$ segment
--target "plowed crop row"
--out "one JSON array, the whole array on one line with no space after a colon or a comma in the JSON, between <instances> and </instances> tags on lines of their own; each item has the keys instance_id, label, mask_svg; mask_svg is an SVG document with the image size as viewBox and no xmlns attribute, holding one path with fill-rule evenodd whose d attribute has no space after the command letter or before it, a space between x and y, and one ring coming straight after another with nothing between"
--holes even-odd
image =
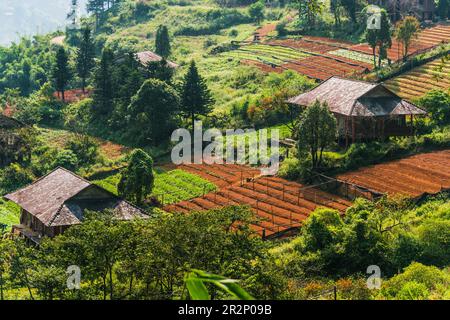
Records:
<instances>
[{"instance_id":1,"label":"plowed crop row","mask_svg":"<svg viewBox=\"0 0 450 320\"><path fill-rule=\"evenodd\" d=\"M403 159L387 163L372 166L338 176L338 179L361 186L380 193L395 194L401 194L411 197L416 198L420 197L424 194L435 194L450 189L450 150L446 150L436 152L416 155Z\"/></svg>"},{"instance_id":2,"label":"plowed crop row","mask_svg":"<svg viewBox=\"0 0 450 320\"><path fill-rule=\"evenodd\" d=\"M190 211L201 211L233 205L247 205L251 207L258 219L252 227L257 232L261 235L269 236L284 232L293 228L298 228L309 215L312 211L321 206L336 209L342 212L346 210L351 203L337 196L332 195L317 189L307 189L301 184L290 182L280 178L272 177L259 177L250 182L236 184L223 188L219 191L207 194L203 197L182 202L164 207L164 211L186 213Z\"/></svg>"},{"instance_id":3,"label":"plowed crop row","mask_svg":"<svg viewBox=\"0 0 450 320\"><path fill-rule=\"evenodd\" d=\"M180 169L197 175L215 184L219 187L230 186L228 185L239 183L246 180L248 178L252 178L260 174L260 170L246 166L231 164L184 164L178 167Z\"/></svg>"},{"instance_id":4,"label":"plowed crop row","mask_svg":"<svg viewBox=\"0 0 450 320\"><path fill-rule=\"evenodd\" d=\"M268 73L273 72L277 73L281 73L286 70L282 67L269 65L262 62L255 61L253 60L244 59L239 62L242 64L254 66L258 68L262 71Z\"/></svg>"},{"instance_id":5,"label":"plowed crop row","mask_svg":"<svg viewBox=\"0 0 450 320\"><path fill-rule=\"evenodd\" d=\"M439 25L434 27L425 29L420 32L417 39L413 40L408 51L408 54L412 54L420 50L427 49L444 42L448 43L450 40L450 25ZM402 51L403 45L394 39L392 39L392 44L391 48L387 50L388 57L392 62L402 59ZM367 44L359 44L348 48L354 51L372 54L372 48Z\"/></svg>"},{"instance_id":6,"label":"plowed crop row","mask_svg":"<svg viewBox=\"0 0 450 320\"><path fill-rule=\"evenodd\" d=\"M268 44L275 45L285 46L290 48L297 49L307 52L320 53L324 53L338 49L336 46L332 46L328 44L309 41L306 41L302 39L287 39L285 40L274 40L267 42Z\"/></svg>"},{"instance_id":7,"label":"plowed crop row","mask_svg":"<svg viewBox=\"0 0 450 320\"><path fill-rule=\"evenodd\" d=\"M367 69L361 63L357 64L352 64L344 62L340 59L338 60L321 56L313 56L301 60L289 63L283 65L283 67L294 70L298 72L302 73L309 77L321 80L325 80L332 76L347 76L356 73L362 73Z\"/></svg>"}]
</instances>

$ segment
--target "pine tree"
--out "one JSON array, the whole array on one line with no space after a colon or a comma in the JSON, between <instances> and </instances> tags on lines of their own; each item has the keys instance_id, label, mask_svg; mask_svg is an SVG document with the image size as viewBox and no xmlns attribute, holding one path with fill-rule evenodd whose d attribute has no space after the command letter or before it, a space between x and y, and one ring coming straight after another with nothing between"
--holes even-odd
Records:
<instances>
[{"instance_id":1,"label":"pine tree","mask_svg":"<svg viewBox=\"0 0 450 320\"><path fill-rule=\"evenodd\" d=\"M114 92L112 75L113 67L113 61L114 57L112 51L106 48L103 50L102 57L100 63L95 72L94 79L95 84L94 95L94 99L95 105L94 114L101 117L105 118L111 114L113 108L112 103L113 105Z\"/></svg>"},{"instance_id":2,"label":"pine tree","mask_svg":"<svg viewBox=\"0 0 450 320\"><path fill-rule=\"evenodd\" d=\"M192 61L183 82L182 91L182 103L181 107L184 114L191 119L191 123L193 130L195 121L199 115L208 115L212 110L212 105L214 101L204 79L199 74L195 62Z\"/></svg>"},{"instance_id":3,"label":"pine tree","mask_svg":"<svg viewBox=\"0 0 450 320\"><path fill-rule=\"evenodd\" d=\"M87 27L82 30L83 35L78 49L77 60L77 70L78 74L82 81L82 87L83 93L85 92L86 80L89 76L94 65L94 58L95 54L94 49L94 45L91 36L91 31L89 27Z\"/></svg>"},{"instance_id":4,"label":"pine tree","mask_svg":"<svg viewBox=\"0 0 450 320\"><path fill-rule=\"evenodd\" d=\"M159 55L164 58L166 58L170 56L171 50L170 40L169 36L168 29L165 25L160 25L157 30L155 41L155 53Z\"/></svg>"},{"instance_id":5,"label":"pine tree","mask_svg":"<svg viewBox=\"0 0 450 320\"><path fill-rule=\"evenodd\" d=\"M54 85L57 91L61 93L63 102L65 99L65 89L72 77L72 74L68 64L68 56L64 48L60 47L56 55L56 62L54 66L52 74L53 74Z\"/></svg>"}]
</instances>

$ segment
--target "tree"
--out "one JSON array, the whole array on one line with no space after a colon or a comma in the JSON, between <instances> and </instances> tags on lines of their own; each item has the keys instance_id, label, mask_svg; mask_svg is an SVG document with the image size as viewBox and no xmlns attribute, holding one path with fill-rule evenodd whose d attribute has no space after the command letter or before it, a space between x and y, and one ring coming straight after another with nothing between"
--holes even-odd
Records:
<instances>
[{"instance_id":1,"label":"tree","mask_svg":"<svg viewBox=\"0 0 450 320\"><path fill-rule=\"evenodd\" d=\"M149 79L144 82L139 90L133 98L127 109L127 113L130 120L130 125L128 131L129 138L135 143L142 145L159 145L169 139L171 133L176 127L176 114L179 110L180 100L178 94L173 87L160 80L154 79Z\"/></svg>"},{"instance_id":2,"label":"tree","mask_svg":"<svg viewBox=\"0 0 450 320\"><path fill-rule=\"evenodd\" d=\"M445 20L446 18L450 17L450 0L438 0L438 4L437 8L438 14L441 19L441 20Z\"/></svg>"},{"instance_id":3,"label":"tree","mask_svg":"<svg viewBox=\"0 0 450 320\"><path fill-rule=\"evenodd\" d=\"M258 24L262 23L261 22L264 18L264 13L265 5L263 0L260 0L250 5L248 9L249 16Z\"/></svg>"},{"instance_id":4,"label":"tree","mask_svg":"<svg viewBox=\"0 0 450 320\"><path fill-rule=\"evenodd\" d=\"M118 190L120 195L137 203L138 204L142 204L143 200L152 192L154 186L153 159L141 149L135 149L131 155L129 163L127 167L121 174L121 178L118 186Z\"/></svg>"},{"instance_id":5,"label":"tree","mask_svg":"<svg viewBox=\"0 0 450 320\"><path fill-rule=\"evenodd\" d=\"M107 118L111 113L113 108L113 104L114 92L112 75L113 65L113 61L114 57L112 51L107 48L103 49L102 57L100 63L95 72L94 77L94 85L95 87L93 96L94 102L94 108L93 113L97 116L99 116L103 118Z\"/></svg>"},{"instance_id":6,"label":"tree","mask_svg":"<svg viewBox=\"0 0 450 320\"><path fill-rule=\"evenodd\" d=\"M195 122L199 115L207 116L211 112L214 101L204 79L199 74L195 62L191 61L189 69L184 79L182 87L182 94L181 109L184 114L191 119L191 124L193 131Z\"/></svg>"},{"instance_id":7,"label":"tree","mask_svg":"<svg viewBox=\"0 0 450 320\"><path fill-rule=\"evenodd\" d=\"M88 0L86 7L88 13L91 13L95 15L95 25L97 29L100 25L102 21L103 14L105 10L105 0Z\"/></svg>"},{"instance_id":8,"label":"tree","mask_svg":"<svg viewBox=\"0 0 450 320\"><path fill-rule=\"evenodd\" d=\"M31 76L32 68L31 62L29 59L25 59L22 66L22 71L20 84L20 88L22 96L29 96L30 92L31 92L32 82Z\"/></svg>"},{"instance_id":9,"label":"tree","mask_svg":"<svg viewBox=\"0 0 450 320\"><path fill-rule=\"evenodd\" d=\"M162 60L158 61L152 61L147 64L146 68L147 78L151 78L158 79L167 83L170 84L172 80L174 73L174 68L173 68L168 64L167 60L163 58Z\"/></svg>"},{"instance_id":10,"label":"tree","mask_svg":"<svg viewBox=\"0 0 450 320\"><path fill-rule=\"evenodd\" d=\"M380 67L383 59L387 57L387 48L390 48L392 46L391 31L391 26L390 21L388 15L386 11L382 9L380 12L380 29L366 29L366 40L369 44L373 50L374 66L377 67L376 60L376 49L378 45L378 67Z\"/></svg>"},{"instance_id":11,"label":"tree","mask_svg":"<svg viewBox=\"0 0 450 320\"><path fill-rule=\"evenodd\" d=\"M443 90L432 90L425 95L419 99L418 104L426 109L429 114L434 125L439 126L444 126L450 124L450 93Z\"/></svg>"},{"instance_id":12,"label":"tree","mask_svg":"<svg viewBox=\"0 0 450 320\"><path fill-rule=\"evenodd\" d=\"M407 16L397 24L396 31L396 39L403 44L403 59L406 60L411 42L413 38L417 38L420 28L420 24L416 17L411 16Z\"/></svg>"},{"instance_id":13,"label":"tree","mask_svg":"<svg viewBox=\"0 0 450 320\"><path fill-rule=\"evenodd\" d=\"M313 27L311 26L315 25L316 17L322 13L324 6L323 2L320 0L295 0L296 5L298 9L299 15L300 20L308 27Z\"/></svg>"},{"instance_id":14,"label":"tree","mask_svg":"<svg viewBox=\"0 0 450 320\"><path fill-rule=\"evenodd\" d=\"M307 152L309 152L311 156L313 169L317 168L321 163L324 149L335 141L336 135L336 120L329 110L326 104L322 104L318 101L317 101L306 109L303 114L299 125L299 140L298 145L299 151L304 151L299 153L300 157Z\"/></svg>"},{"instance_id":15,"label":"tree","mask_svg":"<svg viewBox=\"0 0 450 320\"><path fill-rule=\"evenodd\" d=\"M10 240L5 237L0 233L0 300L4 300L4 293L6 281L6 276L9 270L11 261L11 256L13 248L13 244L11 240Z\"/></svg>"},{"instance_id":16,"label":"tree","mask_svg":"<svg viewBox=\"0 0 450 320\"><path fill-rule=\"evenodd\" d=\"M358 0L338 0L340 1L342 6L347 12L352 22L355 23L357 22L357 18L356 14L359 10L361 7L361 2Z\"/></svg>"},{"instance_id":17,"label":"tree","mask_svg":"<svg viewBox=\"0 0 450 320\"><path fill-rule=\"evenodd\" d=\"M157 30L155 40L155 53L161 56L161 57L166 58L170 56L171 50L170 40L169 36L168 29L165 25L160 25Z\"/></svg>"},{"instance_id":18,"label":"tree","mask_svg":"<svg viewBox=\"0 0 450 320\"><path fill-rule=\"evenodd\" d=\"M65 89L72 77L72 74L68 64L68 56L65 49L62 47L60 47L57 52L56 57L56 62L53 69L53 75L54 85L57 91L61 92L62 100L65 101Z\"/></svg>"},{"instance_id":19,"label":"tree","mask_svg":"<svg viewBox=\"0 0 450 320\"><path fill-rule=\"evenodd\" d=\"M82 37L78 48L76 65L78 74L82 81L82 87L83 93L85 92L86 80L89 76L94 65L94 59L95 55L94 46L91 36L91 31L89 27L85 27L82 31Z\"/></svg>"}]
</instances>

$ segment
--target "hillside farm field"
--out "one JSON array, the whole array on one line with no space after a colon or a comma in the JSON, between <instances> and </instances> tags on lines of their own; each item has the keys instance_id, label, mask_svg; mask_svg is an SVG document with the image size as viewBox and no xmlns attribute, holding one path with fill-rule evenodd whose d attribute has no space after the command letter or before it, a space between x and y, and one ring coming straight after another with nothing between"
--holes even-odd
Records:
<instances>
[{"instance_id":1,"label":"hillside farm field","mask_svg":"<svg viewBox=\"0 0 450 320\"><path fill-rule=\"evenodd\" d=\"M265 72L281 72L288 69L296 71L313 79L323 81L333 76L350 77L360 75L373 69L373 50L367 43L355 44L323 37L304 36L299 38L278 39L264 38L260 44L253 44L243 43L239 49L227 52L222 55L238 59L243 64L253 65ZM408 54L413 54L427 50L442 43L447 43L450 38L450 25L439 25L421 31L416 39L411 44ZM394 62L402 59L402 44L393 39L392 46L388 51L388 59ZM384 60L382 64L387 65L388 61Z\"/></svg>"},{"instance_id":2,"label":"hillside farm field","mask_svg":"<svg viewBox=\"0 0 450 320\"><path fill-rule=\"evenodd\" d=\"M222 54L239 60L244 64L248 64L256 66L265 72L281 72L284 70L293 70L305 75L312 79L323 80L335 75L342 76L349 76L366 72L372 68L370 57L366 54L348 51L350 44L326 38L310 37L305 37L297 39L270 40L260 44L243 44L239 49L230 51Z\"/></svg>"},{"instance_id":3,"label":"hillside farm field","mask_svg":"<svg viewBox=\"0 0 450 320\"><path fill-rule=\"evenodd\" d=\"M202 211L234 205L246 205L252 208L258 220L252 227L259 235L268 237L277 236L301 226L302 222L318 207L329 207L343 212L351 205L349 201L316 188L307 187L298 183L292 182L276 177L256 177L250 180L238 180L236 175L234 184L228 184L216 191L194 199L173 204L164 207L164 211L186 213L193 211ZM236 169L233 165L220 165L223 172ZM226 182L232 182L233 178L227 177ZM247 174L251 174L250 170Z\"/></svg>"},{"instance_id":4,"label":"hillside farm field","mask_svg":"<svg viewBox=\"0 0 450 320\"><path fill-rule=\"evenodd\" d=\"M430 153L420 154L399 160L363 168L356 171L340 175L336 177L339 180L360 186L376 192L393 195L398 194L414 198L418 198L426 194L435 194L450 189L450 150L444 150Z\"/></svg>"},{"instance_id":5,"label":"hillside farm field","mask_svg":"<svg viewBox=\"0 0 450 320\"><path fill-rule=\"evenodd\" d=\"M444 63L439 59L415 68L408 72L385 82L386 87L393 91L404 99L413 100L422 96L431 90L438 89L446 90L450 88L450 61L448 60Z\"/></svg>"},{"instance_id":6,"label":"hillside farm field","mask_svg":"<svg viewBox=\"0 0 450 320\"><path fill-rule=\"evenodd\" d=\"M157 198L161 203L166 204L174 203L180 201L197 197L209 192L216 190L216 186L207 180L202 178L201 177L182 170L173 170L167 171L160 168L155 168L155 181L152 196ZM116 174L101 180L97 180L93 182L114 194L118 195L117 187L120 180L120 174Z\"/></svg>"},{"instance_id":7,"label":"hillside farm field","mask_svg":"<svg viewBox=\"0 0 450 320\"><path fill-rule=\"evenodd\" d=\"M450 24L444 25L438 25L434 27L423 29L418 35L417 39L413 39L410 47L407 54L413 54L419 51L429 49L442 43L448 43L450 40ZM388 58L393 62L397 61L402 59L402 51L403 45L393 38L392 41L392 46L387 50ZM369 45L364 43L352 46L348 49L360 52L367 54L372 54L372 49Z\"/></svg>"},{"instance_id":8,"label":"hillside farm field","mask_svg":"<svg viewBox=\"0 0 450 320\"><path fill-rule=\"evenodd\" d=\"M259 169L241 165L233 164L184 164L179 166L178 165L178 169L185 171L198 176L212 183L220 188L242 183L248 179L252 179L260 175L260 171Z\"/></svg>"}]
</instances>

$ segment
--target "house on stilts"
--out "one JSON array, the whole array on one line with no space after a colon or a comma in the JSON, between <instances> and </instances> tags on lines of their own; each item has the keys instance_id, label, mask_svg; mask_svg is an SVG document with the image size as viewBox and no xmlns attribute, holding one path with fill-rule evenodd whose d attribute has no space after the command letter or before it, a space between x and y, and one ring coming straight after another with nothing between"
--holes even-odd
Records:
<instances>
[{"instance_id":1,"label":"house on stilts","mask_svg":"<svg viewBox=\"0 0 450 320\"><path fill-rule=\"evenodd\" d=\"M289 99L288 103L306 108L311 105L317 100L322 103L327 103L329 110L337 119L339 141L345 141L347 146L350 142L366 141L377 139L383 139L394 136L409 136L414 134L414 117L426 115L426 111L403 99L387 88L381 83L371 83L346 79L335 76L330 78L312 90Z\"/></svg>"}]
</instances>

